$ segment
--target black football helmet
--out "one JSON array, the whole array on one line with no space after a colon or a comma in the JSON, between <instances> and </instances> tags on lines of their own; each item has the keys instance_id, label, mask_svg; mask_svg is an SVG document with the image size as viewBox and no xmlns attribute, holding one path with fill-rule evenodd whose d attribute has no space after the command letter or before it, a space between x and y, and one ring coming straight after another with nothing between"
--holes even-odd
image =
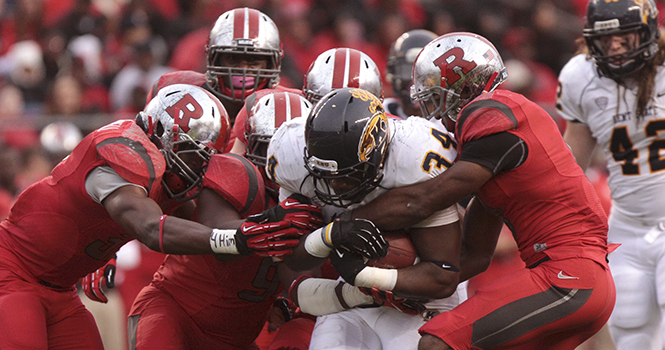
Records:
<instances>
[{"instance_id":1,"label":"black football helmet","mask_svg":"<svg viewBox=\"0 0 665 350\"><path fill-rule=\"evenodd\" d=\"M658 24L658 10L653 0L616 0L612 1L600 0L592 0L588 3L585 25L583 35L589 49L589 53L594 59L601 75L614 79L621 78L636 72L644 66L647 61L653 58L658 50L658 46L656 42L660 35ZM639 41L625 53L617 55L608 55L601 44L601 38L608 35L621 35L631 32L637 32Z\"/></svg>"},{"instance_id":2,"label":"black football helmet","mask_svg":"<svg viewBox=\"0 0 665 350\"><path fill-rule=\"evenodd\" d=\"M416 29L404 33L393 43L387 56L386 79L392 86L393 92L395 96L402 100L402 103L411 103L410 96L410 87L412 83L411 75L414 63L418 54L425 45L438 37L435 33L422 29Z\"/></svg>"},{"instance_id":3,"label":"black football helmet","mask_svg":"<svg viewBox=\"0 0 665 350\"><path fill-rule=\"evenodd\" d=\"M360 203L366 195L378 186L383 176L383 168L390 136L388 121L381 100L368 91L356 88L343 88L334 90L323 97L308 116L305 129L306 146L305 151L305 165L313 179L316 196L325 203L345 208L352 204ZM354 184L351 188L347 187L344 191L333 190L333 183L343 181Z\"/></svg>"}]
</instances>

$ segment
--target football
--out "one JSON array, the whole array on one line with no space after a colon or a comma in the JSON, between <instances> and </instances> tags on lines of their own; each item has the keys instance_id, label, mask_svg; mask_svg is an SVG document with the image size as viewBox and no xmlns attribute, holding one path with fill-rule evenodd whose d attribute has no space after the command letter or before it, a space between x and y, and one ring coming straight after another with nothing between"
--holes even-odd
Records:
<instances>
[{"instance_id":1,"label":"football","mask_svg":"<svg viewBox=\"0 0 665 350\"><path fill-rule=\"evenodd\" d=\"M410 239L408 232L401 230L397 230L393 231L384 231L382 233L389 245L388 251L386 256L380 259L372 259L367 261L366 265L369 266L394 269L406 267L413 265L417 262L417 253L415 248Z\"/></svg>"}]
</instances>

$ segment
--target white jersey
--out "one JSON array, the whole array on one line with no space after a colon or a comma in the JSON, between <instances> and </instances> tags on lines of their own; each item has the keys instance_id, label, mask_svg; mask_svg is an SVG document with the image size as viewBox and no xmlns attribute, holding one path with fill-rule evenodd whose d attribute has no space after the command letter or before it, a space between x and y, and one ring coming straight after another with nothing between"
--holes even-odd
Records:
<instances>
[{"instance_id":1,"label":"white jersey","mask_svg":"<svg viewBox=\"0 0 665 350\"><path fill-rule=\"evenodd\" d=\"M450 142L452 138L441 124L432 122L422 118L409 118L405 120L389 119L389 128L391 135L384 167L384 175L378 187L368 194L360 205L371 201L389 189L409 185L431 179L446 170L456 158L457 152ZM315 195L313 181L305 167L304 158L305 139L304 134L306 118L297 118L283 124L272 137L267 152L267 173L269 178L280 186L280 201L294 193L299 193L321 204ZM416 227L438 226L458 221L456 206L452 207L438 212L426 220L416 225Z\"/></svg>"},{"instance_id":2,"label":"white jersey","mask_svg":"<svg viewBox=\"0 0 665 350\"><path fill-rule=\"evenodd\" d=\"M457 152L450 141L452 138L440 123L431 122L422 118L409 118L405 120L389 119L389 128L391 135L384 167L384 175L378 187L368 194L359 205L369 202L390 189L416 183L430 179L440 174L448 168L456 158ZM280 201L294 193L299 193L321 204L315 195L313 181L305 167L304 150L306 144L304 134L306 118L297 118L282 124L272 138L267 151L267 173L269 178L280 186ZM412 227L434 227L452 223L459 220L457 206L453 206L437 212L427 219ZM460 284L458 291L449 298L435 300L426 304L427 309L448 310L466 300L466 284ZM323 207L324 216L329 218L335 210L329 204Z\"/></svg>"},{"instance_id":3,"label":"white jersey","mask_svg":"<svg viewBox=\"0 0 665 350\"><path fill-rule=\"evenodd\" d=\"M658 68L655 80L655 92L643 120L637 121L635 115L637 87L631 89L619 85L611 79L599 76L593 61L580 54L571 59L559 74L560 88L557 107L561 116L567 120L575 120L587 125L606 159L609 172L608 184L611 190L613 210L626 217L634 218L649 226L665 219L665 72L662 66Z\"/></svg>"}]
</instances>

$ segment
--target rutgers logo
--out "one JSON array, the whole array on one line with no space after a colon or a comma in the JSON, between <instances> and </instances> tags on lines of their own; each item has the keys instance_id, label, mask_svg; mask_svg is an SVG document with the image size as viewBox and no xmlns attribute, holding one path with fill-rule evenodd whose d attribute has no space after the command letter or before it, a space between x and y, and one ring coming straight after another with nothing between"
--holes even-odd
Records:
<instances>
[{"instance_id":1,"label":"rutgers logo","mask_svg":"<svg viewBox=\"0 0 665 350\"><path fill-rule=\"evenodd\" d=\"M386 146L387 128L387 118L384 112L379 112L372 117L371 121L367 123L360 140L359 152L358 155L360 161L368 161L375 149L380 148L378 152L383 154Z\"/></svg>"},{"instance_id":2,"label":"rutgers logo","mask_svg":"<svg viewBox=\"0 0 665 350\"><path fill-rule=\"evenodd\" d=\"M433 61L434 65L440 68L441 74L441 82L446 81L447 86L451 86L461 78L463 74L467 74L478 65L472 61L467 61L463 59L464 51L461 47L454 47L446 52L435 60Z\"/></svg>"},{"instance_id":3,"label":"rutgers logo","mask_svg":"<svg viewBox=\"0 0 665 350\"><path fill-rule=\"evenodd\" d=\"M174 119L174 123L180 126L180 128L186 133L190 131L189 123L190 119L198 119L202 117L203 113L203 109L193 96L189 94L185 94L180 100L165 109L168 114Z\"/></svg>"}]
</instances>

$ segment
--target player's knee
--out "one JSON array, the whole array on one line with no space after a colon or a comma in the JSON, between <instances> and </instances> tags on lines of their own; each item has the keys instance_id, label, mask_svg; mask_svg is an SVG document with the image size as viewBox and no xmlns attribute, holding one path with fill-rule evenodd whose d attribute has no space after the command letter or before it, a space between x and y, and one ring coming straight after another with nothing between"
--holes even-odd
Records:
<instances>
[{"instance_id":1,"label":"player's knee","mask_svg":"<svg viewBox=\"0 0 665 350\"><path fill-rule=\"evenodd\" d=\"M424 334L419 341L418 350L454 350L445 343L445 342L440 339L439 338L429 334Z\"/></svg>"}]
</instances>

